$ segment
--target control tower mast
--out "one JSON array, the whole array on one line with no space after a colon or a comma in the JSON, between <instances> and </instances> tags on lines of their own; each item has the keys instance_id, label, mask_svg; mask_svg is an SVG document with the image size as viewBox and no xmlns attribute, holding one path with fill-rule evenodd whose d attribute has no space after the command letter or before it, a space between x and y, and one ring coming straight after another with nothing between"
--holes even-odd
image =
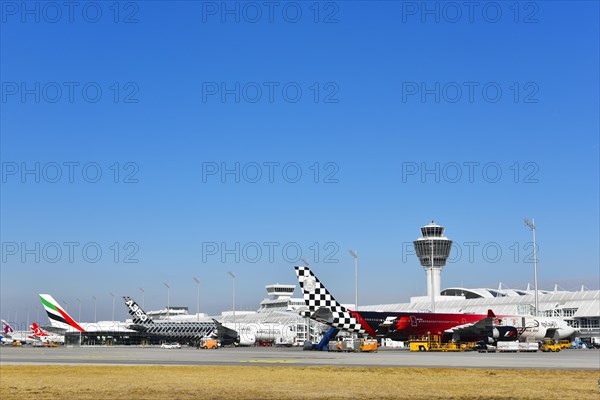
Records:
<instances>
[{"instance_id":1,"label":"control tower mast","mask_svg":"<svg viewBox=\"0 0 600 400\"><path fill-rule=\"evenodd\" d=\"M421 232L422 236L413 242L417 257L419 258L420 262L426 273L427 279L427 295L431 297L432 307L432 312L435 312L435 296L440 296L441 278L441 271L446 262L451 250L452 241L444 236L444 232L445 228L432 222L421 228Z\"/></svg>"}]
</instances>

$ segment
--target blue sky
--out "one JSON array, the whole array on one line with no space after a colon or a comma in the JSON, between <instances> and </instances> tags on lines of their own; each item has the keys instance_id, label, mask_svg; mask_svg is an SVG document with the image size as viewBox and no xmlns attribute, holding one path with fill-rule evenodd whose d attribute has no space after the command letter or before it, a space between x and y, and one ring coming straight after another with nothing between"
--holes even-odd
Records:
<instances>
[{"instance_id":1,"label":"blue sky","mask_svg":"<svg viewBox=\"0 0 600 400\"><path fill-rule=\"evenodd\" d=\"M533 280L529 231L521 218L534 218L538 227L540 285L549 289L556 283L567 289L599 287L599 3L583 2L483 3L471 11L454 3L430 2L425 10L420 2L281 2L273 11L257 3L185 2L121 2L117 13L112 3L81 3L80 8L55 10L42 3L3 3L0 45L2 93L0 117L2 172L1 211L1 317L24 321L28 309L32 321L40 308L36 293L50 293L72 311L81 298L83 321L93 320L93 295L98 297L98 319L111 319L111 294L140 297L144 287L146 309L156 309L167 304L166 282L172 287L170 305L187 305L195 312L196 286L192 276L201 278L201 311L216 313L231 307L231 278L226 271L237 273L237 309L255 310L269 283L296 283L293 271L298 248L342 303L354 301L353 261L346 249L353 248L360 254L360 303L403 302L426 291L424 274L408 245L419 236L419 227L435 218L458 247L442 274L442 286L524 287ZM125 308L117 301L116 318L125 319Z\"/></svg>"}]
</instances>

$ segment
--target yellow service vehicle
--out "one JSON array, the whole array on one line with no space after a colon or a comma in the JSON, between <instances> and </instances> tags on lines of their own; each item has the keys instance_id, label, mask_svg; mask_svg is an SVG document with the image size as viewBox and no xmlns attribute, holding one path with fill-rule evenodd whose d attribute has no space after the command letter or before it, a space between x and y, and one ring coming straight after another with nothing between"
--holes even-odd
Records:
<instances>
[{"instance_id":1,"label":"yellow service vehicle","mask_svg":"<svg viewBox=\"0 0 600 400\"><path fill-rule=\"evenodd\" d=\"M566 340L559 340L558 344L561 348L562 349L569 349L571 346L571 342L572 341L564 339Z\"/></svg>"},{"instance_id":2,"label":"yellow service vehicle","mask_svg":"<svg viewBox=\"0 0 600 400\"><path fill-rule=\"evenodd\" d=\"M540 345L540 350L544 352L560 352L561 350L561 346L552 340L547 339L543 341L541 347Z\"/></svg>"},{"instance_id":3,"label":"yellow service vehicle","mask_svg":"<svg viewBox=\"0 0 600 400\"><path fill-rule=\"evenodd\" d=\"M420 352L428 351L457 352L470 351L475 348L475 343L450 342L444 343L441 342L441 336L437 335L433 335L420 338L411 339L409 347L410 351L422 351Z\"/></svg>"}]
</instances>

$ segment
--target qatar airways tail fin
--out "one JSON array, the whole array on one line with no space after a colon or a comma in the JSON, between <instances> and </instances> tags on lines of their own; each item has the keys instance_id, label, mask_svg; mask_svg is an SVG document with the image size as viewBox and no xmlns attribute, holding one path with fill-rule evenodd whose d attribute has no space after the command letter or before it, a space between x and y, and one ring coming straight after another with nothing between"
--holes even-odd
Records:
<instances>
[{"instance_id":1,"label":"qatar airways tail fin","mask_svg":"<svg viewBox=\"0 0 600 400\"><path fill-rule=\"evenodd\" d=\"M10 336L10 334L14 332L14 330L10 324L6 321L5 320L1 320L2 326L2 331L3 331L5 336Z\"/></svg>"}]
</instances>

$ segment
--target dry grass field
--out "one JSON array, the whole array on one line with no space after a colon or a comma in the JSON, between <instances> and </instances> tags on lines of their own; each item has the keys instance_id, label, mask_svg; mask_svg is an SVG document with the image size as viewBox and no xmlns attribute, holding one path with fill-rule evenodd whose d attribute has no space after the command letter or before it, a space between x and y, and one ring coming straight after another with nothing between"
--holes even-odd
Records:
<instances>
[{"instance_id":1,"label":"dry grass field","mask_svg":"<svg viewBox=\"0 0 600 400\"><path fill-rule=\"evenodd\" d=\"M107 399L115 398L140 399L321 399L470 399L600 399L597 384L600 375L599 371L514 370L389 368L304 367L266 366L35 366L0 366L0 399Z\"/></svg>"}]
</instances>

